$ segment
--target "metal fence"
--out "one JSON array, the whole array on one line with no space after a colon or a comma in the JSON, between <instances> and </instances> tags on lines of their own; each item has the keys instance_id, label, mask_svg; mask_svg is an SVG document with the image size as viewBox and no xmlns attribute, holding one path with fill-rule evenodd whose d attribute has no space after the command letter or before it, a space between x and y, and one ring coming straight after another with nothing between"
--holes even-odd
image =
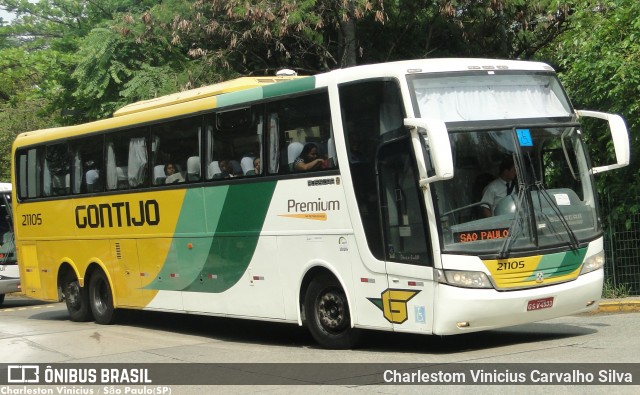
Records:
<instances>
[{"instance_id":1,"label":"metal fence","mask_svg":"<svg viewBox=\"0 0 640 395\"><path fill-rule=\"evenodd\" d=\"M630 296L635 295L640 295L640 212L630 216L630 226L622 222L613 222L606 225L605 236L605 252L606 256L605 275L605 281L611 286L617 289L624 287L628 292Z\"/></svg>"}]
</instances>

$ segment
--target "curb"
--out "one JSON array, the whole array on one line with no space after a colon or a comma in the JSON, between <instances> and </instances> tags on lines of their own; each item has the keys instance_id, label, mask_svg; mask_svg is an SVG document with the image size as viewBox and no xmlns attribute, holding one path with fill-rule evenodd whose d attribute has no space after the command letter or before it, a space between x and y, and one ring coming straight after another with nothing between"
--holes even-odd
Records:
<instances>
[{"instance_id":1,"label":"curb","mask_svg":"<svg viewBox=\"0 0 640 395\"><path fill-rule=\"evenodd\" d=\"M619 300L609 300L601 301L597 310L599 312L629 312L640 311L640 300L634 299L621 299Z\"/></svg>"}]
</instances>

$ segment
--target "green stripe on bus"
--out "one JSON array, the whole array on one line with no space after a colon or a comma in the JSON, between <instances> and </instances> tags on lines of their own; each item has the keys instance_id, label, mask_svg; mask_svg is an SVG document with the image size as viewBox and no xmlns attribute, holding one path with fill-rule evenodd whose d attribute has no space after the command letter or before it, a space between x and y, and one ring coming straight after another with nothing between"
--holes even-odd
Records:
<instances>
[{"instance_id":1,"label":"green stripe on bus","mask_svg":"<svg viewBox=\"0 0 640 395\"><path fill-rule=\"evenodd\" d=\"M261 87L256 87L258 88L253 88L224 94L217 96L217 107L222 107L259 100L263 98L263 93Z\"/></svg>"},{"instance_id":2,"label":"green stripe on bus","mask_svg":"<svg viewBox=\"0 0 640 395\"><path fill-rule=\"evenodd\" d=\"M274 84L263 86L263 92L264 98L272 97L282 95L311 90L315 88L315 77L308 77Z\"/></svg>"},{"instance_id":3,"label":"green stripe on bus","mask_svg":"<svg viewBox=\"0 0 640 395\"><path fill-rule=\"evenodd\" d=\"M538 272L543 272L546 278L552 278L566 275L573 272L580 267L584 260L587 251L586 247L575 251L571 251L542 256L540 261L535 271L524 281L535 281Z\"/></svg>"},{"instance_id":4,"label":"green stripe on bus","mask_svg":"<svg viewBox=\"0 0 640 395\"><path fill-rule=\"evenodd\" d=\"M252 260L273 194L275 190L276 182L254 183L189 190L186 194L176 229L176 234L194 233L204 220L196 213L201 212L199 205L205 204L207 215L207 229L215 229L213 237L178 237L172 240L168 255L159 274L154 281L145 288L150 289L217 293L226 291L240 280ZM186 249L186 243L191 243L194 248ZM171 276L179 272L179 277ZM204 189L204 200L201 196Z\"/></svg>"},{"instance_id":5,"label":"green stripe on bus","mask_svg":"<svg viewBox=\"0 0 640 395\"><path fill-rule=\"evenodd\" d=\"M208 257L201 270L199 278L186 288L185 291L208 292L218 293L223 292L235 285L245 273L253 257L272 197L276 186L276 181L235 185L229 188Z\"/></svg>"}]
</instances>

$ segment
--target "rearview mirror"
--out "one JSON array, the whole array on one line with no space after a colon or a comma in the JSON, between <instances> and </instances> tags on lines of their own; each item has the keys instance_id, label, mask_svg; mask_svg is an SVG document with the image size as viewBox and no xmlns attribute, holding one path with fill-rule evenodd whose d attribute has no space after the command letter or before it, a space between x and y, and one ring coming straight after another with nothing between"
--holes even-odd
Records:
<instances>
[{"instance_id":1,"label":"rearview mirror","mask_svg":"<svg viewBox=\"0 0 640 395\"><path fill-rule=\"evenodd\" d=\"M421 186L436 181L450 179L454 176L454 171L450 141L445 123L442 120L421 118L405 118L404 125L410 128L415 154L418 162L418 166L421 178L420 183ZM427 149L434 171L434 175L428 176L426 159L423 153L423 149ZM428 146L427 148L424 144L425 139Z\"/></svg>"}]
</instances>

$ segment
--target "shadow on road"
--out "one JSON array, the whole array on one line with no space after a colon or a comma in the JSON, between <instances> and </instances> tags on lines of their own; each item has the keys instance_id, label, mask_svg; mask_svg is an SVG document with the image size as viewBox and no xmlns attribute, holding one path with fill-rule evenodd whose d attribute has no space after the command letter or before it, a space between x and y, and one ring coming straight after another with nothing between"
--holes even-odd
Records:
<instances>
[{"instance_id":1,"label":"shadow on road","mask_svg":"<svg viewBox=\"0 0 640 395\"><path fill-rule=\"evenodd\" d=\"M598 332L597 327L586 322L582 326L551 322L542 322L502 329L451 336L438 336L372 331L363 331L363 336L355 351L366 351L410 353L422 352L436 354L448 354L545 341L584 336ZM301 348L320 348L306 329L293 324L289 324L238 319L160 312L129 310L121 310L117 325L156 330L193 336L200 336L221 341ZM28 318L37 320L63 321L70 319L63 303L59 303L51 310L39 310ZM52 304L23 298L17 299L7 298L3 308L34 306Z\"/></svg>"},{"instance_id":2,"label":"shadow on road","mask_svg":"<svg viewBox=\"0 0 640 395\"><path fill-rule=\"evenodd\" d=\"M438 336L372 331L364 331L362 338L355 351L381 351L414 353L421 352L447 354L544 341L589 335L597 332L596 328L545 322L518 326L510 328L451 336ZM119 324L191 335L197 335L222 341L262 344L279 346L319 348L307 330L296 325L238 319L141 311L124 311Z\"/></svg>"},{"instance_id":3,"label":"shadow on road","mask_svg":"<svg viewBox=\"0 0 640 395\"><path fill-rule=\"evenodd\" d=\"M0 309L6 309L26 307L47 305L52 303L50 302L41 301L34 299L32 299L20 296L6 295L5 299Z\"/></svg>"}]
</instances>

